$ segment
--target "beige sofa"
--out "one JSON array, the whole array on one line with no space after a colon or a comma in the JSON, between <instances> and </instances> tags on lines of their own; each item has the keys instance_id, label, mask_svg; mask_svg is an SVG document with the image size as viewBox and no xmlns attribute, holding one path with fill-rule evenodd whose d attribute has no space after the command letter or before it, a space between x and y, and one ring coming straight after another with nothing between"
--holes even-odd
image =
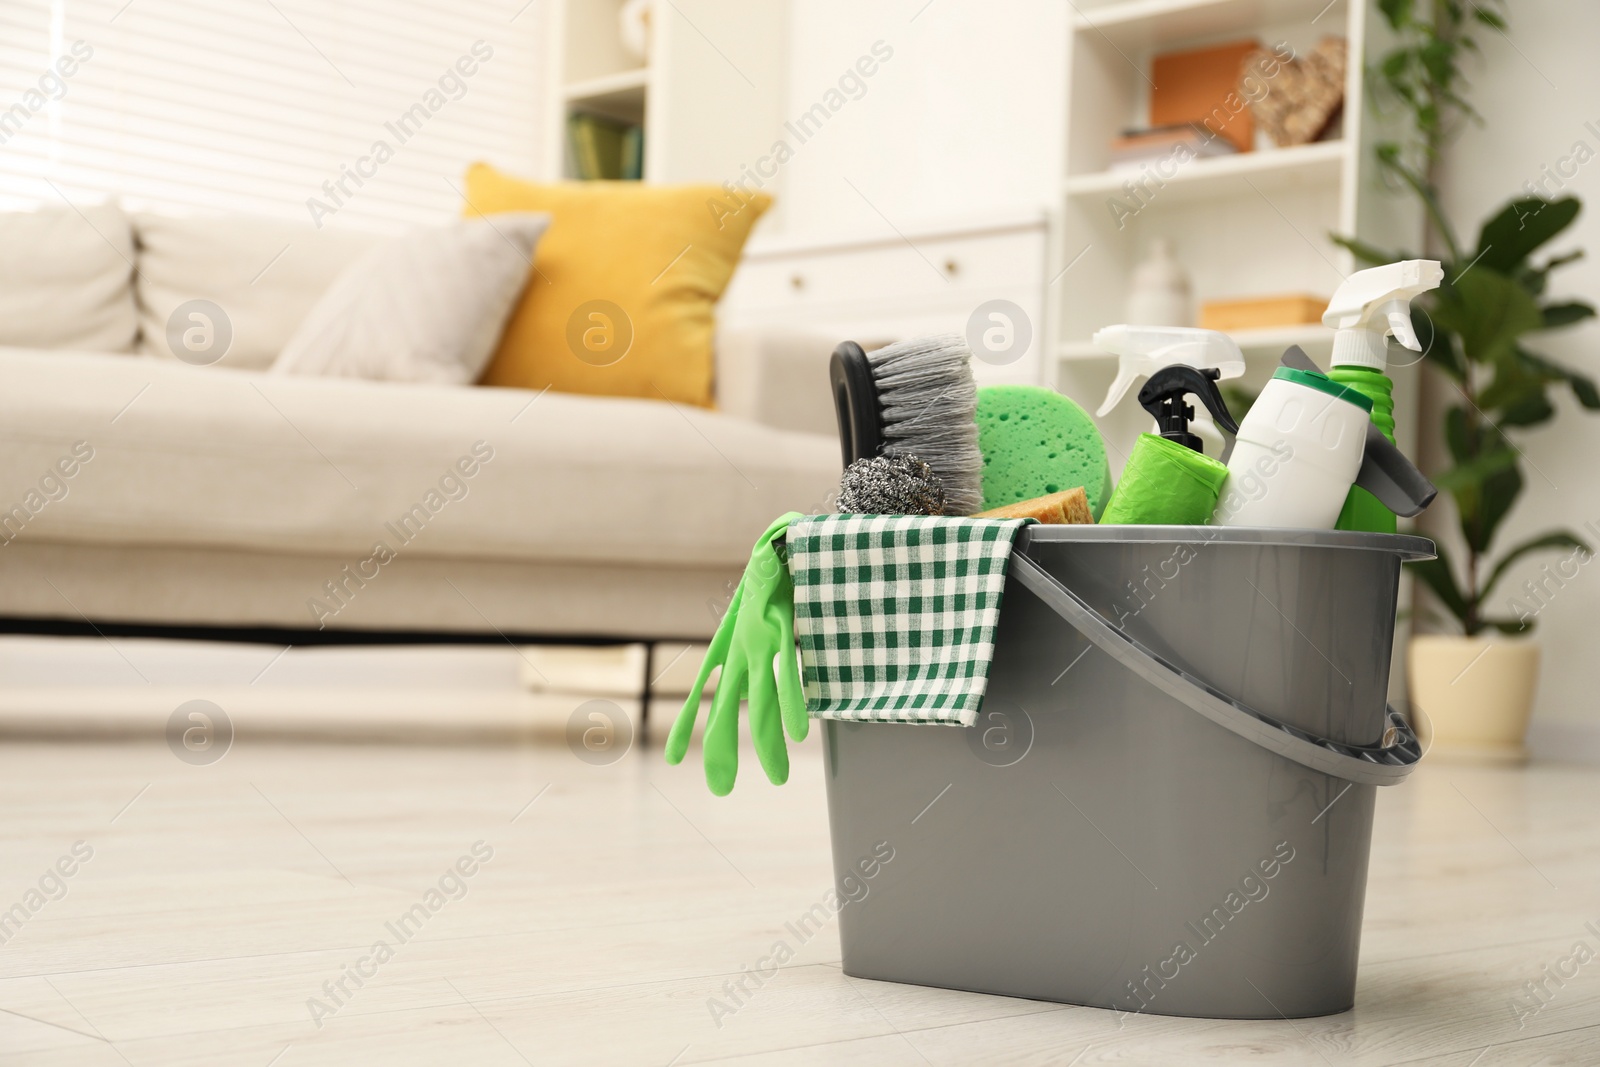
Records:
<instances>
[{"instance_id":1,"label":"beige sofa","mask_svg":"<svg viewBox=\"0 0 1600 1067\"><path fill-rule=\"evenodd\" d=\"M169 219L100 208L74 221L58 212L28 263L0 251L0 423L0 627L14 632L157 633L276 640L698 638L710 634L755 537L778 513L827 509L840 457L827 423L818 339L776 338L747 333L719 341L719 412L660 402L469 387L445 387L266 376L261 370L340 267L368 245L349 234L328 242L304 226L245 219ZM214 366L189 366L167 351L163 324L174 306L205 298L228 310L235 336L226 356ZM797 366L817 367L815 392L806 404L781 396L806 376ZM17 231L0 223L0 245L16 250Z\"/></svg>"}]
</instances>

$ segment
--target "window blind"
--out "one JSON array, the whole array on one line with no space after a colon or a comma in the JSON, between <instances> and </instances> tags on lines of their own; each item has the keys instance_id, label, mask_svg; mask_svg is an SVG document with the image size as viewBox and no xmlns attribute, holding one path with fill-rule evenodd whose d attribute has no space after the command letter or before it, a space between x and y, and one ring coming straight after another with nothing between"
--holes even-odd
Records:
<instances>
[{"instance_id":1,"label":"window blind","mask_svg":"<svg viewBox=\"0 0 1600 1067\"><path fill-rule=\"evenodd\" d=\"M0 208L118 198L134 209L235 211L303 219L315 225L387 230L444 220L459 212L462 171L480 158L515 172L532 173L539 149L541 48L538 0L56 0L8 0L0 5Z\"/></svg>"}]
</instances>

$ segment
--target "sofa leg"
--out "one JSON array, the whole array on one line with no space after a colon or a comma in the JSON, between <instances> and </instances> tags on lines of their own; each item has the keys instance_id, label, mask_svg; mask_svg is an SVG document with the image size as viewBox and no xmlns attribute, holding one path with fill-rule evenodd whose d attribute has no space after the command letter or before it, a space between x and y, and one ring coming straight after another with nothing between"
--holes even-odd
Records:
<instances>
[{"instance_id":1,"label":"sofa leg","mask_svg":"<svg viewBox=\"0 0 1600 1067\"><path fill-rule=\"evenodd\" d=\"M639 741L642 746L648 746L650 737L649 722L653 680L653 670L655 646L653 642L648 641L644 643L644 663L640 697L641 705L639 723Z\"/></svg>"}]
</instances>

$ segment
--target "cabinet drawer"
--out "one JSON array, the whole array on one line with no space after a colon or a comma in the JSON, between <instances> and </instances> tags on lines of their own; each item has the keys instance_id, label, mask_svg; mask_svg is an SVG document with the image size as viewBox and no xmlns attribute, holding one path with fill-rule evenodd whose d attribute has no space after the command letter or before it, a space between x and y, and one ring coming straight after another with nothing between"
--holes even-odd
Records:
<instances>
[{"instance_id":1,"label":"cabinet drawer","mask_svg":"<svg viewBox=\"0 0 1600 1067\"><path fill-rule=\"evenodd\" d=\"M1041 286L1045 252L1043 230L1027 230L998 233L954 236L773 253L753 252L740 266L725 297L725 308L736 313L811 307L839 309L854 305L868 308L877 301L914 296L934 299L976 289Z\"/></svg>"}]
</instances>

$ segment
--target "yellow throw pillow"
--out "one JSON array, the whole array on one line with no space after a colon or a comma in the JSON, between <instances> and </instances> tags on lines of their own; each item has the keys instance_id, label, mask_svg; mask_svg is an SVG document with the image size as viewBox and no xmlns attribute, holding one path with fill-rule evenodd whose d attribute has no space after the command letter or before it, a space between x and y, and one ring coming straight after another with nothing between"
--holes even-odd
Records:
<instances>
[{"instance_id":1,"label":"yellow throw pillow","mask_svg":"<svg viewBox=\"0 0 1600 1067\"><path fill-rule=\"evenodd\" d=\"M549 212L553 221L535 251L534 270L481 383L595 395L647 397L710 407L714 404L714 306L730 280L751 227L772 201L765 193L735 194L713 185L649 185L636 182L596 181L543 184L514 179L483 163L475 163L466 174L467 215L492 215L502 212Z\"/></svg>"}]
</instances>

